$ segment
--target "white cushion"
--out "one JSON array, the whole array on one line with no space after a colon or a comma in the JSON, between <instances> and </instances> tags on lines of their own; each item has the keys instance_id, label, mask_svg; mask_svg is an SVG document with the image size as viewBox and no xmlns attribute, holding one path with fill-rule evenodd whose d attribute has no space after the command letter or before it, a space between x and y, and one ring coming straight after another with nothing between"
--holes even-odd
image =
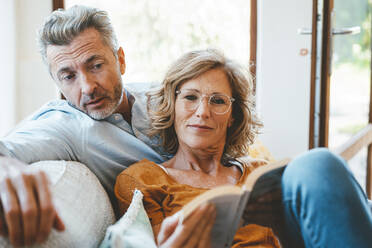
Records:
<instances>
[{"instance_id":1,"label":"white cushion","mask_svg":"<svg viewBox=\"0 0 372 248\"><path fill-rule=\"evenodd\" d=\"M126 213L113 225L108 228L105 239L99 248L123 248L121 247L130 248L155 248L157 247L152 229L151 224L148 217L143 205L142 198L143 200L143 195L140 191L136 189L133 195L131 203Z\"/></svg>"}]
</instances>

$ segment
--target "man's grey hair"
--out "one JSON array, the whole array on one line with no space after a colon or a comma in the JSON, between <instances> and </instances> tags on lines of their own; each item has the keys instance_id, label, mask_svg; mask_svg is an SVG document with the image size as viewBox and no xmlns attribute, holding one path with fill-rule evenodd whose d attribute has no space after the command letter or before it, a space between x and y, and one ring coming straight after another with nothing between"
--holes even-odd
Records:
<instances>
[{"instance_id":1,"label":"man's grey hair","mask_svg":"<svg viewBox=\"0 0 372 248\"><path fill-rule=\"evenodd\" d=\"M80 33L89 28L95 28L100 33L103 43L111 48L115 56L117 56L118 44L112 25L108 16L107 12L94 8L80 5L76 5L66 10L60 9L55 11L49 16L46 19L43 25L39 31L38 40L40 52L45 63L48 64L47 59L47 47L50 45L69 45Z\"/></svg>"}]
</instances>

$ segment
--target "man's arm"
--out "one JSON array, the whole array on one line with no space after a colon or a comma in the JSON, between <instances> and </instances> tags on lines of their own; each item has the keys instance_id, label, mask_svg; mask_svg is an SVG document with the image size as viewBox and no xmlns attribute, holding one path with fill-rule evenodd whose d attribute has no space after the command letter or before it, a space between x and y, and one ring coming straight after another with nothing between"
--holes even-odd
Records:
<instances>
[{"instance_id":1,"label":"man's arm","mask_svg":"<svg viewBox=\"0 0 372 248\"><path fill-rule=\"evenodd\" d=\"M58 230L64 230L64 224L58 216L54 207L47 177L43 171L35 171L31 172L28 168L28 163L45 160L69 159L70 153L70 148L63 138L69 138L60 129L57 122L52 119L45 118L40 120L31 119L25 121L5 137L0 139L0 235L9 238L10 242L15 246L28 245L45 241L53 227Z\"/></svg>"},{"instance_id":2,"label":"man's arm","mask_svg":"<svg viewBox=\"0 0 372 248\"><path fill-rule=\"evenodd\" d=\"M36 242L40 243L46 240L53 226L58 231L64 231L64 225L57 213L53 204L51 193L49 189L48 179L45 173L41 171L29 172L27 165L20 161L15 159L1 156L0 159L0 224L0 235L8 237L11 243L16 246L27 245L31 245Z\"/></svg>"},{"instance_id":3,"label":"man's arm","mask_svg":"<svg viewBox=\"0 0 372 248\"><path fill-rule=\"evenodd\" d=\"M81 147L81 141L77 138L78 130L82 130L77 121L68 113L60 112L62 111L50 111L36 117L25 120L7 135L0 138L0 152L3 156L16 158L26 163L31 163L43 160L76 160L76 154Z\"/></svg>"},{"instance_id":4,"label":"man's arm","mask_svg":"<svg viewBox=\"0 0 372 248\"><path fill-rule=\"evenodd\" d=\"M205 205L197 209L183 222L181 222L180 214L176 214L165 219L162 224L160 230L159 234L157 239L159 247L164 248L173 247L171 248L184 247L188 247L192 248L195 247L204 248L211 247L211 232L215 219L216 215L216 211L214 206L209 204L210 205Z\"/></svg>"},{"instance_id":5,"label":"man's arm","mask_svg":"<svg viewBox=\"0 0 372 248\"><path fill-rule=\"evenodd\" d=\"M7 237L13 245L30 245L36 242L43 242L48 236L53 227L58 230L64 230L63 223L57 214L53 204L47 176L41 171L30 171L27 163L43 160L54 160L61 159L70 160L73 153L71 145L68 141L69 137L68 132L63 129L66 121L61 121L67 114L56 111L50 111L43 115L38 114L38 119L30 119L25 121L5 137L1 138L0 145L0 235Z\"/></svg>"}]
</instances>

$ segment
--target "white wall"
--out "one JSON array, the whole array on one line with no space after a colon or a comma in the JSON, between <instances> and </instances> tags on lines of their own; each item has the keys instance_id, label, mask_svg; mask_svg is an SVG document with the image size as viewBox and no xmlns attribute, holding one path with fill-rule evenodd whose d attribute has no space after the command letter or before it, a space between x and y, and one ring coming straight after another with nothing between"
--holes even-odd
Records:
<instances>
[{"instance_id":1,"label":"white wall","mask_svg":"<svg viewBox=\"0 0 372 248\"><path fill-rule=\"evenodd\" d=\"M16 50L15 13L15 5L13 0L2 0L1 6L3 10L0 16L0 24L2 35L0 41L0 52L1 56L0 65L0 73L1 77L0 84L1 88L0 93L0 114L1 118L0 125L0 136L4 135L16 122L15 111L15 83L16 68L15 60L16 54Z\"/></svg>"},{"instance_id":2,"label":"white wall","mask_svg":"<svg viewBox=\"0 0 372 248\"><path fill-rule=\"evenodd\" d=\"M6 134L17 123L36 110L48 100L54 99L58 96L57 91L39 55L36 40L36 31L41 25L45 16L51 13L52 9L52 0L1 0L0 6L2 10L2 15L0 15L0 19L2 34L0 41L0 53L2 57L0 61L0 72L2 76L1 80L0 101L1 106L0 137Z\"/></svg>"},{"instance_id":3,"label":"white wall","mask_svg":"<svg viewBox=\"0 0 372 248\"><path fill-rule=\"evenodd\" d=\"M284 1L270 0L258 1L258 35L257 43L258 47L257 62L257 100L258 108L265 126L263 135L260 138L277 159L288 156L293 156L308 149L309 138L310 78L311 36L297 35L297 29L304 27L311 28L312 14L312 1L308 1L288 0ZM305 48L309 50L309 54L305 56L300 55L300 48Z\"/></svg>"},{"instance_id":4,"label":"white wall","mask_svg":"<svg viewBox=\"0 0 372 248\"><path fill-rule=\"evenodd\" d=\"M17 104L17 112L16 121L18 122L33 112L41 106L47 101L57 97L57 90L39 54L36 39L37 31L42 24L45 17L51 13L52 9L52 0L17 0L16 17L17 15L17 81L17 96L16 100Z\"/></svg>"}]
</instances>

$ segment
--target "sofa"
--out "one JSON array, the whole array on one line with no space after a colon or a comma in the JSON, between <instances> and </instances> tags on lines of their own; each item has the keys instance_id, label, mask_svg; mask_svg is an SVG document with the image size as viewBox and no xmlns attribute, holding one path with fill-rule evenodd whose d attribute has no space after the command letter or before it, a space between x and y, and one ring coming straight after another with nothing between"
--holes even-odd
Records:
<instances>
[{"instance_id":1,"label":"sofa","mask_svg":"<svg viewBox=\"0 0 372 248\"><path fill-rule=\"evenodd\" d=\"M103 187L95 175L82 163L70 161L41 161L30 165L33 170L40 169L46 172L50 180L51 190L56 208L66 227L65 232L59 232L52 230L51 234L45 243L34 247L76 247L80 248L89 247L99 247L105 236L107 228L115 223L115 215L108 196ZM123 247L121 243L126 242L125 247L136 247L136 240L129 240L133 237L136 237L136 231L141 231L141 242L147 242L146 247L156 247L154 240L150 223L146 223L147 216L142 205L142 197L134 199L131 207L138 210L130 212L117 222L116 226L111 228L110 232L115 237L106 237L106 239L110 238L111 242L107 242L101 247L113 247L109 244L117 243L116 247ZM271 154L261 142L258 141L250 147L250 154L256 159L273 160ZM0 237L0 246L5 248L12 247L7 239ZM121 239L118 234L129 231L133 233L127 233L125 240ZM129 225L138 225L142 225L129 230ZM137 217L141 220L139 221L134 219ZM142 233L145 229L145 235Z\"/></svg>"},{"instance_id":2,"label":"sofa","mask_svg":"<svg viewBox=\"0 0 372 248\"><path fill-rule=\"evenodd\" d=\"M98 247L104 236L107 228L115 222L115 217L114 212L107 194L95 175L84 165L78 162L64 161L42 161L31 165L31 169L42 169L49 177L53 199L56 208L66 227L65 232L59 232L52 230L51 234L46 242L41 245L33 247L77 247L81 248L88 247ZM7 238L0 238L0 247L5 248L12 247Z\"/></svg>"},{"instance_id":3,"label":"sofa","mask_svg":"<svg viewBox=\"0 0 372 248\"><path fill-rule=\"evenodd\" d=\"M59 232L52 230L51 234L46 242L41 245L36 245L32 247L76 247L80 248L89 247L99 247L103 248L114 247L148 247L156 247L150 223L142 204L142 194L139 192L135 192L132 203L127 212L121 219L116 222L114 212L107 194L97 178L84 164L78 162L68 161L42 161L30 165L33 170L40 169L46 172L49 178L54 202L56 208L66 227L65 232ZM261 142L257 141L250 149L251 159L260 160L272 161L274 160L271 154ZM0 246L5 248L12 247L7 239L0 237ZM343 156L348 157L344 154L346 149L341 149L338 153ZM372 211L372 202L370 202L371 208Z\"/></svg>"}]
</instances>

